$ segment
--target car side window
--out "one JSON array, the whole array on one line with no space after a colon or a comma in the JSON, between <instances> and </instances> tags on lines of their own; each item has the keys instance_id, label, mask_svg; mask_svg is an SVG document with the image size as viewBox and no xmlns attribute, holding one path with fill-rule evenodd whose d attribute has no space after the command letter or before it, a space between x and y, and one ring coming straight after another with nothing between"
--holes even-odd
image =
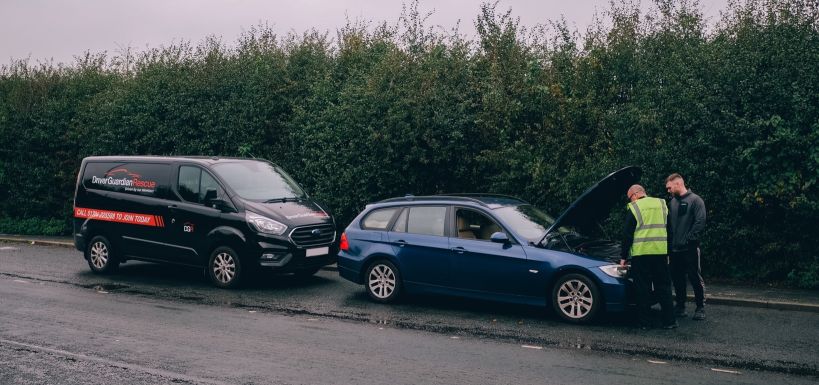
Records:
<instances>
[{"instance_id":1,"label":"car side window","mask_svg":"<svg viewBox=\"0 0 819 385\"><path fill-rule=\"evenodd\" d=\"M409 209L404 208L398 217L393 227L393 231L396 232L407 233L407 218Z\"/></svg>"},{"instance_id":2,"label":"car side window","mask_svg":"<svg viewBox=\"0 0 819 385\"><path fill-rule=\"evenodd\" d=\"M446 210L448 209L444 206L414 206L407 209L409 210L406 229L408 233L416 234L440 236L445 236Z\"/></svg>"},{"instance_id":3,"label":"car side window","mask_svg":"<svg viewBox=\"0 0 819 385\"><path fill-rule=\"evenodd\" d=\"M392 207L390 208L378 209L371 212L362 220L361 225L362 229L371 230L385 230L389 227L390 222L394 215L401 207Z\"/></svg>"},{"instance_id":4,"label":"car side window","mask_svg":"<svg viewBox=\"0 0 819 385\"><path fill-rule=\"evenodd\" d=\"M216 189L218 198L224 195L221 187L212 175L198 167L192 166L181 166L179 170L178 181L178 194L187 202L205 204L205 195L209 189Z\"/></svg>"},{"instance_id":5,"label":"car side window","mask_svg":"<svg viewBox=\"0 0 819 385\"><path fill-rule=\"evenodd\" d=\"M457 237L463 239L483 240L488 241L491 239L491 235L496 232L503 232L503 229L493 220L487 216L477 211L461 208L457 208L456 213Z\"/></svg>"}]
</instances>

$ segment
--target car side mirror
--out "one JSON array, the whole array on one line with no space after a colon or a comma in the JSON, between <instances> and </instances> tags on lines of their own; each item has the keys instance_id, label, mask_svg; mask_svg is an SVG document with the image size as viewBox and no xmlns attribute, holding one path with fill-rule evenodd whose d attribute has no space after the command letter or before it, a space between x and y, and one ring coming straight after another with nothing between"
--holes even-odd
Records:
<instances>
[{"instance_id":1,"label":"car side mirror","mask_svg":"<svg viewBox=\"0 0 819 385\"><path fill-rule=\"evenodd\" d=\"M510 240L505 232L496 232L491 235L490 239L492 242L504 244L510 243Z\"/></svg>"}]
</instances>

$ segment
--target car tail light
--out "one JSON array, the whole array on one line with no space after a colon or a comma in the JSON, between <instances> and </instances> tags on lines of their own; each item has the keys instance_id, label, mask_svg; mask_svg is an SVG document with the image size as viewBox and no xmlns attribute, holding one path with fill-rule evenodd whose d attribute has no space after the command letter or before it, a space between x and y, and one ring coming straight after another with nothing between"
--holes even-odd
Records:
<instances>
[{"instance_id":1,"label":"car tail light","mask_svg":"<svg viewBox=\"0 0 819 385\"><path fill-rule=\"evenodd\" d=\"M349 249L349 244L347 238L346 233L342 233L340 240L340 246L339 246L342 251L348 251Z\"/></svg>"}]
</instances>

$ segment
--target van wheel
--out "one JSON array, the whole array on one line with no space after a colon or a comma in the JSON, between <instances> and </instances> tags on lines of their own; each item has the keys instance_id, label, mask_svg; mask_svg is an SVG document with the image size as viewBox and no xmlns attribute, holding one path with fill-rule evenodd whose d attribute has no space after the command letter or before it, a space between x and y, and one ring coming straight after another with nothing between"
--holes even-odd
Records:
<instances>
[{"instance_id":1,"label":"van wheel","mask_svg":"<svg viewBox=\"0 0 819 385\"><path fill-rule=\"evenodd\" d=\"M243 272L240 260L234 249L225 246L215 248L210 256L207 268L208 276L211 281L216 287L229 289L239 287L243 277Z\"/></svg>"},{"instance_id":2,"label":"van wheel","mask_svg":"<svg viewBox=\"0 0 819 385\"><path fill-rule=\"evenodd\" d=\"M368 268L365 278L365 285L368 295L377 302L386 303L396 302L402 291L401 278L399 272L396 266L387 260L379 260L374 263Z\"/></svg>"},{"instance_id":3,"label":"van wheel","mask_svg":"<svg viewBox=\"0 0 819 385\"><path fill-rule=\"evenodd\" d=\"M581 274L566 274L558 279L552 291L551 300L555 312L564 320L573 323L586 323L593 319L601 307L603 300L595 283L587 277Z\"/></svg>"},{"instance_id":4,"label":"van wheel","mask_svg":"<svg viewBox=\"0 0 819 385\"><path fill-rule=\"evenodd\" d=\"M113 253L113 250L110 243L106 237L102 236L96 236L91 239L85 251L85 257L92 272L99 274L109 274L115 272L119 266L119 262Z\"/></svg>"}]
</instances>

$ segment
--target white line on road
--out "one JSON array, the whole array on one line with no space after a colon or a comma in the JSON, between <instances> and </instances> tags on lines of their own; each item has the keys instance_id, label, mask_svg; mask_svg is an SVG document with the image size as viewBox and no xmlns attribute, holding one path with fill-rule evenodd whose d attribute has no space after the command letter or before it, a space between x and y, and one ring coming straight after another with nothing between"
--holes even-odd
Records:
<instances>
[{"instance_id":1,"label":"white line on road","mask_svg":"<svg viewBox=\"0 0 819 385\"><path fill-rule=\"evenodd\" d=\"M541 350L544 348L540 346L526 345L521 345L522 348L532 349Z\"/></svg>"},{"instance_id":2,"label":"white line on road","mask_svg":"<svg viewBox=\"0 0 819 385\"><path fill-rule=\"evenodd\" d=\"M13 282L22 283L30 283L27 281L18 279L14 279Z\"/></svg>"},{"instance_id":3,"label":"white line on road","mask_svg":"<svg viewBox=\"0 0 819 385\"><path fill-rule=\"evenodd\" d=\"M666 364L668 363L664 361L652 360L646 360L650 363L655 364Z\"/></svg>"},{"instance_id":4,"label":"white line on road","mask_svg":"<svg viewBox=\"0 0 819 385\"><path fill-rule=\"evenodd\" d=\"M738 371L734 370L723 369L715 368L711 368L712 371L724 373L735 374L742 374Z\"/></svg>"}]
</instances>

